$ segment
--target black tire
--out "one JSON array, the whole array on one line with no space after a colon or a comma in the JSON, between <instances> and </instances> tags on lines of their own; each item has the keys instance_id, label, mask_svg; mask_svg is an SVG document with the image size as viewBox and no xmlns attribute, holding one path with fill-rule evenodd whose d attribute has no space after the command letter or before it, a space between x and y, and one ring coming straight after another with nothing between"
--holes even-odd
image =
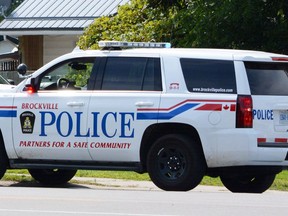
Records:
<instances>
[{"instance_id":1,"label":"black tire","mask_svg":"<svg viewBox=\"0 0 288 216\"><path fill-rule=\"evenodd\" d=\"M147 158L147 169L150 177L154 184L160 188L164 190L171 191L187 191L192 189L196 187L201 181L205 173L206 169L206 165L202 150L200 144L188 137L180 134L172 134L170 135L166 135L158 139L153 145L149 151Z\"/></svg>"},{"instance_id":2,"label":"black tire","mask_svg":"<svg viewBox=\"0 0 288 216\"><path fill-rule=\"evenodd\" d=\"M72 170L52 169L29 169L28 171L35 180L42 184L46 185L50 185L50 186L66 184L68 182L73 178L77 171L78 170Z\"/></svg>"},{"instance_id":3,"label":"black tire","mask_svg":"<svg viewBox=\"0 0 288 216\"><path fill-rule=\"evenodd\" d=\"M249 176L235 177L231 178L227 177L220 177L223 184L226 188L232 192L237 193L262 193L268 189L270 188L270 187L273 183L276 176L275 174L270 174L272 175L267 175Z\"/></svg>"},{"instance_id":4,"label":"black tire","mask_svg":"<svg viewBox=\"0 0 288 216\"><path fill-rule=\"evenodd\" d=\"M2 179L2 178L5 174L9 163L8 160L7 153L6 155L5 148L2 146L0 146L0 179Z\"/></svg>"}]
</instances>

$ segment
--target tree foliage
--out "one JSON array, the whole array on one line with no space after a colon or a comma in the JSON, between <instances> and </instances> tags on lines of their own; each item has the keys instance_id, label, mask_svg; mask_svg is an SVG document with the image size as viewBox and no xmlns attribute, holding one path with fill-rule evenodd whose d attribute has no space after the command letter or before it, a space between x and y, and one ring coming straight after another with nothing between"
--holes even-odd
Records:
<instances>
[{"instance_id":1,"label":"tree foliage","mask_svg":"<svg viewBox=\"0 0 288 216\"><path fill-rule=\"evenodd\" d=\"M166 37L169 37L170 32L169 29L169 25L167 24L166 17L167 13L163 13L155 8L148 8L146 0L132 0L131 2L119 8L118 13L114 16L104 16L96 19L94 23L88 27L84 33L80 38L78 44L81 48L86 49L90 48L93 49L98 48L97 45L98 41L103 40L110 40L133 41L154 41L165 40Z\"/></svg>"},{"instance_id":2,"label":"tree foliage","mask_svg":"<svg viewBox=\"0 0 288 216\"><path fill-rule=\"evenodd\" d=\"M10 7L9 7L5 13L6 16L10 15L12 11L16 9L24 0L12 0L11 3ZM3 19L4 21L4 16L2 16L4 15L0 16L0 23ZM0 4L1 6L1 2Z\"/></svg>"},{"instance_id":3,"label":"tree foliage","mask_svg":"<svg viewBox=\"0 0 288 216\"><path fill-rule=\"evenodd\" d=\"M208 47L231 48L248 49L263 50L277 52L288 53L288 27L287 22L288 2L285 0L226 0L219 1L205 0L195 0L190 2L187 10L182 10L177 13L176 21L184 32L182 40L179 40L179 46L190 47Z\"/></svg>"},{"instance_id":4,"label":"tree foliage","mask_svg":"<svg viewBox=\"0 0 288 216\"><path fill-rule=\"evenodd\" d=\"M224 48L251 49L284 53L288 53L288 4L287 0L212 0L147 0L143 1L137 0L131 0L130 3L120 7L117 15L109 17L102 17L96 20L91 26L87 28L84 34L79 41L80 48L97 48L96 43L100 40L152 41L166 41L171 42L173 47L201 47Z\"/></svg>"},{"instance_id":5,"label":"tree foliage","mask_svg":"<svg viewBox=\"0 0 288 216\"><path fill-rule=\"evenodd\" d=\"M158 8L163 11L166 11L172 8L181 9L185 9L187 6L188 1L184 0L148 0L148 7L154 8Z\"/></svg>"}]
</instances>

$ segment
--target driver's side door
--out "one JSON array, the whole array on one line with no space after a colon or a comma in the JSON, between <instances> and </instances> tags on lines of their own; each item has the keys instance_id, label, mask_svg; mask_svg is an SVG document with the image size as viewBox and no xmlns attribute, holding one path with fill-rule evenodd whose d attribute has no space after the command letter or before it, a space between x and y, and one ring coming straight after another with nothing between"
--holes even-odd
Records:
<instances>
[{"instance_id":1,"label":"driver's side door","mask_svg":"<svg viewBox=\"0 0 288 216\"><path fill-rule=\"evenodd\" d=\"M13 105L18 107L19 112L18 117L13 120L13 128L14 146L18 157L23 159L48 160L79 160L77 161L91 160L87 147L87 141L89 134L89 130L87 127L87 113L91 92L87 90L86 84L94 65L95 58L79 58L63 62L41 74L35 81L38 91L35 93L30 94L26 91L17 93Z\"/></svg>"}]
</instances>

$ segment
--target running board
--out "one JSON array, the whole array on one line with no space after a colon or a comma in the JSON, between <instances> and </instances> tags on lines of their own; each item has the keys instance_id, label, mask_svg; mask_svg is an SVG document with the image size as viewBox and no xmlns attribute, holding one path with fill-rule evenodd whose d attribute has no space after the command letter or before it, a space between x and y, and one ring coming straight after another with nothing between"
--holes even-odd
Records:
<instances>
[{"instance_id":1,"label":"running board","mask_svg":"<svg viewBox=\"0 0 288 216\"><path fill-rule=\"evenodd\" d=\"M48 160L31 160L17 159L16 159L8 161L10 162L10 166L11 168L22 169L66 169L89 170L109 170L130 171L134 171L140 173L144 173L143 167L142 166L140 162L108 162L102 161L104 162L86 161L70 161Z\"/></svg>"}]
</instances>

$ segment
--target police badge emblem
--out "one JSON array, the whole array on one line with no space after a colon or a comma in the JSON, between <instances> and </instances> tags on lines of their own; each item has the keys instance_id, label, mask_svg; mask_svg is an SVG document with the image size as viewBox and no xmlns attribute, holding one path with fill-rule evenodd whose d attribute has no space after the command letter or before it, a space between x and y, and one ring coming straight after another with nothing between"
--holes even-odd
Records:
<instances>
[{"instance_id":1,"label":"police badge emblem","mask_svg":"<svg viewBox=\"0 0 288 216\"><path fill-rule=\"evenodd\" d=\"M20 116L20 121L22 132L23 133L31 133L29 134L33 133L35 118L35 114L29 111L25 111L27 112L23 112Z\"/></svg>"}]
</instances>

